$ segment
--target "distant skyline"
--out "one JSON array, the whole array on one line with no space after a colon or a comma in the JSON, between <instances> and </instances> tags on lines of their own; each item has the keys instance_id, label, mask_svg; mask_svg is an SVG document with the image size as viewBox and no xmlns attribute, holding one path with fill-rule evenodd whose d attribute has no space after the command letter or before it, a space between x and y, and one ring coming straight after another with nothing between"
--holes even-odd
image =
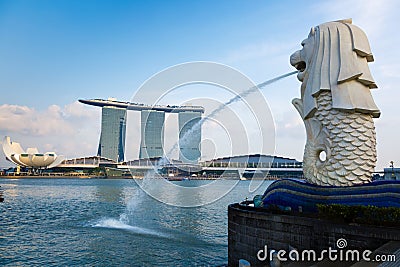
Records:
<instances>
[{"instance_id":1,"label":"distant skyline","mask_svg":"<svg viewBox=\"0 0 400 267\"><path fill-rule=\"evenodd\" d=\"M397 52L400 1L366 1L358 0L336 1L103 1L38 0L34 1L0 0L0 92L0 137L9 136L24 147L38 147L39 151L54 151L69 158L96 155L99 140L101 109L77 103L78 99L86 99L114 97L122 101L130 101L136 90L154 74L176 64L193 61L208 61L226 64L245 74L257 84L294 70L289 63L289 56L301 47L300 42L306 38L311 27L328 21L349 18L367 34L375 60L369 67L379 88L371 91L383 115L376 121L378 160L377 170L382 170L393 159L395 166L400 166L398 133L400 122L397 108L400 97L400 57ZM270 107L275 123L275 154L301 160L306 138L303 124L290 100L300 95L300 83L294 75L265 88L262 92ZM216 90L210 86L193 85L172 93L162 101L170 104L199 103L199 95L222 102L230 97L226 92ZM137 158L140 141L139 112L129 112L128 118L127 155L127 159ZM177 133L172 132L177 128L176 115L169 115L171 123L164 131L176 141ZM227 150L214 148L210 145L211 152L205 156L227 157ZM252 153L255 149L235 150L235 154ZM213 125L205 126L203 133L216 131ZM12 166L1 156L0 167ZM221 146L225 146L226 137L216 137ZM206 112L210 112L215 103L211 103Z\"/></svg>"}]
</instances>

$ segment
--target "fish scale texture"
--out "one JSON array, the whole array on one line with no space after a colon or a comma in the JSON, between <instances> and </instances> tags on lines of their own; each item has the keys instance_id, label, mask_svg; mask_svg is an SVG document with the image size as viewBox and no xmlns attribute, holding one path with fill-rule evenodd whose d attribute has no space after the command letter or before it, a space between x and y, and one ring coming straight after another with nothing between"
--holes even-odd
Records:
<instances>
[{"instance_id":1,"label":"fish scale texture","mask_svg":"<svg viewBox=\"0 0 400 267\"><path fill-rule=\"evenodd\" d=\"M350 185L366 183L371 181L371 176L375 168L377 156L376 149L376 134L372 115L358 112L346 112L332 108L332 97L330 91L322 91L317 98L317 104L318 108L314 116L322 125L322 128L327 134L323 143L328 144L326 161L322 162L319 160L320 141L312 140L307 140L304 155L304 171L305 177L309 182L320 185L350 186Z\"/></svg>"}]
</instances>

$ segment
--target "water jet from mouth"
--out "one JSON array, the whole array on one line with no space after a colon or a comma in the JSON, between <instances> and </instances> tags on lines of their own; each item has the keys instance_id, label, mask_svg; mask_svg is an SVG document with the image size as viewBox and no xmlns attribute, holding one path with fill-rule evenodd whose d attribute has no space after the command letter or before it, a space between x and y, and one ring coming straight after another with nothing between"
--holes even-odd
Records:
<instances>
[{"instance_id":1,"label":"water jet from mouth","mask_svg":"<svg viewBox=\"0 0 400 267\"><path fill-rule=\"evenodd\" d=\"M178 148L179 144L186 144L189 138L194 132L198 131L205 122L213 118L228 106L246 97L254 92L267 86L280 80L295 74L299 72L296 70L274 78L266 81L250 88L246 90L232 98L228 101L222 104L208 115L204 117L190 128L180 139L154 166L152 171L148 171L144 178L148 178L149 174L153 171L158 171L162 165L169 163L168 156L174 151Z\"/></svg>"}]
</instances>

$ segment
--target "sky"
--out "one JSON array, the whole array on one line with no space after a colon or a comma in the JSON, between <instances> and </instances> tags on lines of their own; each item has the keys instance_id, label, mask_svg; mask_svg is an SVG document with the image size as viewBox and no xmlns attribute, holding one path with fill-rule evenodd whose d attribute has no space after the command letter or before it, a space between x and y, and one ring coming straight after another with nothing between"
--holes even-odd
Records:
<instances>
[{"instance_id":1,"label":"sky","mask_svg":"<svg viewBox=\"0 0 400 267\"><path fill-rule=\"evenodd\" d=\"M216 62L232 67L257 84L294 70L289 63L289 55L301 48L300 44L307 36L311 27L329 21L349 18L367 34L375 60L369 67L379 88L373 91L373 98L383 114L376 121L378 159L377 170L381 170L393 160L395 165L400 166L398 132L400 128L400 118L397 107L400 94L397 85L400 81L400 58L397 47L400 37L398 33L400 2L395 0L369 1L362 0L328 1L110 1L39 0L34 1L0 0L0 137L9 136L24 147L37 147L41 152L53 151L69 158L96 155L100 131L101 109L80 104L77 99L107 98L112 97L122 101L130 101L141 86L152 76L169 67L187 62L198 61ZM274 154L301 160L306 139L304 125L291 103L292 99L300 95L300 84L294 75L267 87L260 92L267 102L273 119L274 127L270 145L274 147ZM203 160L216 157L259 152L258 147L259 133L251 119L236 119L242 108L239 103L232 108L233 116L226 119L227 125L217 121L203 126ZM230 92L214 86L191 85L172 92L162 101L174 104L205 104L207 113L231 97ZM140 139L139 113L129 111L128 118L127 159L137 158ZM177 137L177 118L167 114L168 121L165 131L168 140L165 147L172 147ZM248 139L246 145L235 145L241 138ZM11 165L1 156L0 167ZM239 128L246 131L247 137L235 132Z\"/></svg>"}]
</instances>

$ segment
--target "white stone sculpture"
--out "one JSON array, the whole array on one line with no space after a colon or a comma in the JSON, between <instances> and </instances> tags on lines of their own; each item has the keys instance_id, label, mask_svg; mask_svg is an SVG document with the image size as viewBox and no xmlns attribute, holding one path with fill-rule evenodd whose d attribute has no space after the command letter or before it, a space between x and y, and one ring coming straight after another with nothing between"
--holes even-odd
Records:
<instances>
[{"instance_id":1,"label":"white stone sculpture","mask_svg":"<svg viewBox=\"0 0 400 267\"><path fill-rule=\"evenodd\" d=\"M325 23L311 29L309 36L302 43L303 49L295 52L290 58L290 63L300 71L297 76L301 83L301 99L293 99L292 103L300 114L306 127L307 141L305 147L303 162L304 176L308 182L320 185L339 186L348 186L370 182L376 163L376 144L375 129L373 119L380 117L380 112L373 99L370 90L377 87L371 75L368 64L374 60L367 37L361 29L352 24L351 19Z\"/></svg>"},{"instance_id":2,"label":"white stone sculpture","mask_svg":"<svg viewBox=\"0 0 400 267\"><path fill-rule=\"evenodd\" d=\"M3 152L8 160L19 166L33 168L52 168L58 166L66 158L63 156L58 156L53 152L48 152L43 154L39 152L37 148L28 148L25 152L19 143L15 142L11 142L11 137L5 136L2 143Z\"/></svg>"}]
</instances>

